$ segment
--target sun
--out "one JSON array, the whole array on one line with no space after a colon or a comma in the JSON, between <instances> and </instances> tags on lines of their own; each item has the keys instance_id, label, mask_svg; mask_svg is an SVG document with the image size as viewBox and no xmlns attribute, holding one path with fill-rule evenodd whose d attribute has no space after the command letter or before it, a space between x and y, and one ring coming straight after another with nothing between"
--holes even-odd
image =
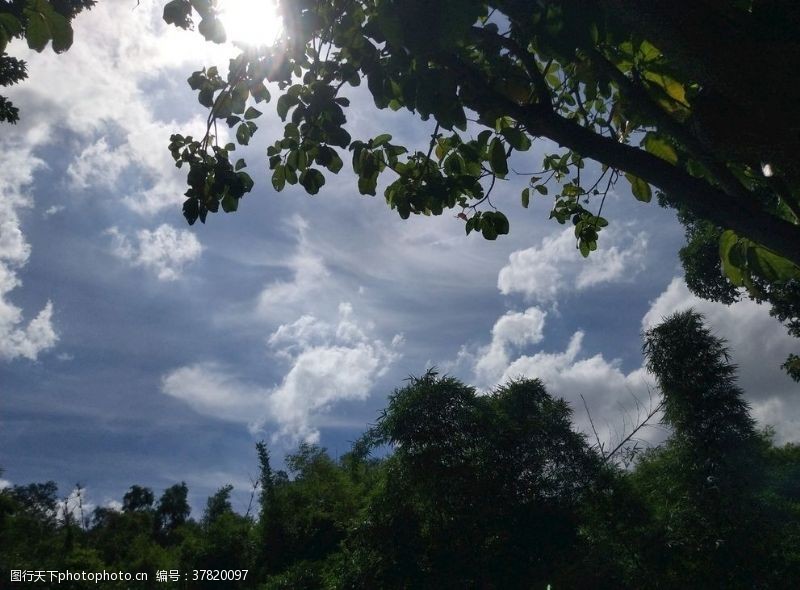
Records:
<instances>
[{"instance_id":1,"label":"sun","mask_svg":"<svg viewBox=\"0 0 800 590\"><path fill-rule=\"evenodd\" d=\"M228 40L233 42L252 46L271 45L277 40L283 30L283 23L274 0L218 0L218 5L220 12L219 17L225 28Z\"/></svg>"}]
</instances>

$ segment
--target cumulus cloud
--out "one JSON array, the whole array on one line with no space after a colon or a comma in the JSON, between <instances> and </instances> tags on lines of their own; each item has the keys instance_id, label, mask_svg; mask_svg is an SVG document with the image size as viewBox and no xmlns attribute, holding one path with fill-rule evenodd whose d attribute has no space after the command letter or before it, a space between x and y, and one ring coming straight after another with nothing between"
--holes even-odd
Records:
<instances>
[{"instance_id":1,"label":"cumulus cloud","mask_svg":"<svg viewBox=\"0 0 800 590\"><path fill-rule=\"evenodd\" d=\"M618 360L608 360L602 354L586 355L583 350L584 331L576 331L563 351L550 352L541 350L532 354L520 353L512 358L506 349L503 354L497 354L495 344L499 339L497 329L504 319L514 314L506 314L495 324L490 345L481 349L473 358L473 369L478 382L488 389L516 378L540 378L552 395L567 400L575 411L575 426L587 434L591 433L590 413L598 434L606 448L617 443L636 421L636 416L630 416L650 407L653 378L640 368L627 373L622 370ZM663 434L656 428L651 427L638 433L643 441L657 441ZM538 344L541 340L541 331L544 326L544 314L540 312L539 336L525 341L519 344ZM584 412L584 402L589 413Z\"/></svg>"},{"instance_id":2,"label":"cumulus cloud","mask_svg":"<svg viewBox=\"0 0 800 590\"><path fill-rule=\"evenodd\" d=\"M175 71L179 71L183 80L186 69L202 62L224 63L233 52L231 47L205 43L198 34L179 31L162 23L160 6L156 3L143 3L134 10L125 2L105 2L82 14L75 21L75 42L67 54L57 55L50 51L37 54L19 45L14 51L27 61L31 78L10 92L23 109L20 127L26 128L35 120L43 132L28 141L31 150L42 148L61 135L56 131L67 130L74 135L79 153L69 165L67 176L73 192L89 188L112 189L121 201L137 213L150 214L183 201L183 174L174 167L164 151L170 133L182 127L201 131L204 125L198 113L183 121L161 120L154 104L164 93L158 85L170 87ZM120 183L126 169L132 172Z\"/></svg>"},{"instance_id":3,"label":"cumulus cloud","mask_svg":"<svg viewBox=\"0 0 800 590\"><path fill-rule=\"evenodd\" d=\"M502 294L521 293L529 300L547 303L555 301L560 293L567 289L582 290L595 285L627 279L633 276L641 269L648 241L643 233L635 235L605 230L602 238L605 242L604 246L584 260L577 249L573 229L567 228L561 233L545 237L539 246L513 252L509 257L509 261L500 271L498 277L498 287Z\"/></svg>"},{"instance_id":4,"label":"cumulus cloud","mask_svg":"<svg viewBox=\"0 0 800 590\"><path fill-rule=\"evenodd\" d=\"M514 348L520 348L528 344L537 344L543 339L543 335L546 313L535 307L532 307L523 312L508 312L497 320L492 329L492 339L490 344L479 351L475 369L476 374L482 383L497 381L510 362L509 357Z\"/></svg>"},{"instance_id":5,"label":"cumulus cloud","mask_svg":"<svg viewBox=\"0 0 800 590\"><path fill-rule=\"evenodd\" d=\"M152 103L159 98L152 81L162 74L169 81L168 73L177 68L182 72L196 59L220 61L232 50L204 43L199 35L168 29L161 19L161 6L144 3L132 12L129 3L105 1L75 19L75 43L67 54L57 56L50 50L38 54L16 42L12 51L27 62L30 79L9 89L9 95L22 108L20 124L5 127L0 138L0 150L3 154L3 174L0 180L0 359L37 358L41 352L54 346L59 338L52 324L53 306L49 301L26 325L22 310L9 300L10 292L22 285L17 273L27 264L31 249L23 234L18 210L34 205L25 191L33 184L33 172L46 167L36 153L64 137L63 130L70 133L80 152L67 170L68 183L74 191L95 187L106 189L105 194L114 194L133 211L147 215L182 201L183 176L163 154L169 132L181 126L176 121L159 121ZM160 253L158 240L171 237L163 233L140 234L132 245L138 263L154 268L162 279L173 278L179 266L199 251L190 240L179 241L183 258ZM194 114L181 125L199 129L202 123ZM63 205L54 205L42 212L46 218L63 210ZM126 169L131 169L136 182L118 182Z\"/></svg>"},{"instance_id":6,"label":"cumulus cloud","mask_svg":"<svg viewBox=\"0 0 800 590\"><path fill-rule=\"evenodd\" d=\"M487 388L516 377L540 378L552 394L568 400L576 411L576 425L586 433L591 433L591 426L583 406L585 401L603 443L609 445L636 422L636 416L656 404L656 379L641 366L626 373L618 360L585 352L583 345L584 331L578 330L573 334L565 350L527 352L521 348L541 343L546 315L534 307L521 314L510 312L500 317L492 330L492 342L472 353L462 348L459 361L471 367L479 384ZM766 306L747 300L728 306L700 299L690 293L683 280L676 277L652 303L642 319L642 329L647 330L677 311L693 308L704 315L707 323L715 334L727 340L733 360L738 363L740 383L752 408L752 414L762 426L774 425L779 442L800 440L800 400L797 395L797 386L778 367L786 355L797 348L797 343L774 318L770 317ZM653 441L663 438L665 432L650 428L643 433L645 439Z\"/></svg>"},{"instance_id":7,"label":"cumulus cloud","mask_svg":"<svg viewBox=\"0 0 800 590\"><path fill-rule=\"evenodd\" d=\"M112 254L127 261L133 266L142 267L154 273L161 281L171 281L179 278L185 266L198 258L202 252L202 246L193 233L187 230L179 230L167 224L163 224L152 231L145 229L139 230L132 239L115 227L110 228L105 232L112 237Z\"/></svg>"},{"instance_id":8,"label":"cumulus cloud","mask_svg":"<svg viewBox=\"0 0 800 590\"><path fill-rule=\"evenodd\" d=\"M398 356L399 339L394 339L389 345L368 335L369 327L357 322L351 304L343 303L339 306L337 322L328 322L307 314L293 322L280 325L267 339L269 353L289 364L282 381L270 388L245 381L225 367L212 363L201 363L177 369L163 378L162 387L164 393L184 401L199 413L246 424L253 432L270 424L275 426L275 436L316 442L319 438L319 428L333 407L341 401L367 399L377 378L383 375Z\"/></svg>"},{"instance_id":9,"label":"cumulus cloud","mask_svg":"<svg viewBox=\"0 0 800 590\"><path fill-rule=\"evenodd\" d=\"M0 149L8 159L4 166L3 176L0 180L0 359L9 360L20 357L35 360L41 352L54 346L58 338L52 322L53 306L49 300L38 314L25 325L22 310L9 300L10 293L23 284L17 274L28 262L32 250L23 233L18 210L32 206L32 201L24 191L33 183L33 172L44 164L23 146L6 139L0 144Z\"/></svg>"}]
</instances>

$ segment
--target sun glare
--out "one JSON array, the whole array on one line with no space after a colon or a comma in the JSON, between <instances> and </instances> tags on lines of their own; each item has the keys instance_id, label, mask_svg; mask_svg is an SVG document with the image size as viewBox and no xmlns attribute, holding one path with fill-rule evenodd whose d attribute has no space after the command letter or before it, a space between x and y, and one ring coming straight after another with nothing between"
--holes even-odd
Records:
<instances>
[{"instance_id":1,"label":"sun glare","mask_svg":"<svg viewBox=\"0 0 800 590\"><path fill-rule=\"evenodd\" d=\"M280 35L283 29L283 23L273 0L219 0L220 16L225 28L228 40L234 42L253 46L270 45L274 43Z\"/></svg>"}]
</instances>

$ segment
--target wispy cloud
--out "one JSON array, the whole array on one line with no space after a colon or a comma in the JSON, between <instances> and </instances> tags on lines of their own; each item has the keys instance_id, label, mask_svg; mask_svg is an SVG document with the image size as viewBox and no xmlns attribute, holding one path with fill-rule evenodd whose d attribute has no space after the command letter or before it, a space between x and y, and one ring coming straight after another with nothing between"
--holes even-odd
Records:
<instances>
[{"instance_id":1,"label":"wispy cloud","mask_svg":"<svg viewBox=\"0 0 800 590\"><path fill-rule=\"evenodd\" d=\"M400 341L394 340L389 344L368 335L368 328L357 321L351 304L344 303L339 306L339 320L334 324L306 315L291 323L280 325L268 338L269 353L276 358L288 363L288 369L278 385L267 387L244 381L232 370L215 363L204 362L180 368L165 376L162 383L164 393L184 401L200 413L245 424L253 431L268 427L275 429L274 438L302 439L315 442L319 439L319 429L334 406L342 401L367 399L376 380L383 375L399 354L396 349Z\"/></svg>"},{"instance_id":2,"label":"wispy cloud","mask_svg":"<svg viewBox=\"0 0 800 590\"><path fill-rule=\"evenodd\" d=\"M145 268L155 274L160 281L173 281L180 277L185 266L200 257L202 250L201 244L192 232L187 230L179 230L167 224L163 224L152 231L145 229L137 231L132 238L123 233L116 227L109 228L106 232L112 239L112 253L119 258L124 260L133 266Z\"/></svg>"}]
</instances>

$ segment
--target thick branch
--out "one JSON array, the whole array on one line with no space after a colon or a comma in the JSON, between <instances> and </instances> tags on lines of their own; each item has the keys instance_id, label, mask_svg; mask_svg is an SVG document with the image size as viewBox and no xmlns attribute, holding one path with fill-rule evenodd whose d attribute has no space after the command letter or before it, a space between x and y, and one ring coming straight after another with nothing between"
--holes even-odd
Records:
<instances>
[{"instance_id":1,"label":"thick branch","mask_svg":"<svg viewBox=\"0 0 800 590\"><path fill-rule=\"evenodd\" d=\"M508 102L508 108L512 115L523 123L535 134L543 135L580 154L632 174L668 193L672 200L684 206L695 215L757 242L800 266L800 228L763 210L754 198L727 194L719 189L644 151L599 135L573 122L554 114L542 115L541 111L528 112L527 108Z\"/></svg>"},{"instance_id":2,"label":"thick branch","mask_svg":"<svg viewBox=\"0 0 800 590\"><path fill-rule=\"evenodd\" d=\"M622 93L641 109L642 113L654 120L660 130L672 137L683 145L693 157L703 164L714 176L719 184L727 193L742 197L746 195L746 190L731 172L714 158L688 129L665 112L653 101L644 88L636 84L626 76L598 50L592 49L590 53L592 60L605 74L609 76L618 87Z\"/></svg>"},{"instance_id":3,"label":"thick branch","mask_svg":"<svg viewBox=\"0 0 800 590\"><path fill-rule=\"evenodd\" d=\"M445 62L462 76L463 84L471 87L474 103L467 106L479 112L501 110L523 124L531 135L546 137L571 150L614 168L631 173L667 193L671 199L699 217L754 241L800 266L800 226L794 225L763 210L754 196L731 195L647 152L595 133L539 104L519 105L494 89L482 73L455 57Z\"/></svg>"}]
</instances>

